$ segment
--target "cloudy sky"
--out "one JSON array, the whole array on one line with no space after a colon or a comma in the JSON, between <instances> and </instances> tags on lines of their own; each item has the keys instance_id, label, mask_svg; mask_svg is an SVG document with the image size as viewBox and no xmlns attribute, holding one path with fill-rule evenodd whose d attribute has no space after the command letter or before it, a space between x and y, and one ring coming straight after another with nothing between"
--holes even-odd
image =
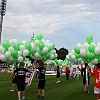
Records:
<instances>
[{"instance_id":1,"label":"cloudy sky","mask_svg":"<svg viewBox=\"0 0 100 100\"><path fill-rule=\"evenodd\" d=\"M54 43L56 48L58 49L62 47L63 47L69 50L69 51L73 50L75 46L79 43L81 43L86 42L86 38L88 35L92 35L93 37L93 42L100 42L100 0L7 0L6 10L6 14L4 17L3 22L2 41L12 39L16 39L19 41L24 41L22 40L30 41L33 34L34 32L34 36L37 36L38 34L42 34L44 40L50 40L50 42Z\"/></svg>"}]
</instances>

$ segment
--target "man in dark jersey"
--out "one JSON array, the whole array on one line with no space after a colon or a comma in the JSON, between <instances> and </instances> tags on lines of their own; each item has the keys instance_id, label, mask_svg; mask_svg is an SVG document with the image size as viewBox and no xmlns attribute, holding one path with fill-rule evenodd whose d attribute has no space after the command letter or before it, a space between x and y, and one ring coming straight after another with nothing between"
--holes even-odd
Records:
<instances>
[{"instance_id":1,"label":"man in dark jersey","mask_svg":"<svg viewBox=\"0 0 100 100\"><path fill-rule=\"evenodd\" d=\"M25 63L23 62L21 62L20 65L20 67L15 70L14 73L16 76L16 80L18 92L18 100L21 100L21 91L22 93L22 100L25 100L25 76L27 71L28 73L28 70L24 68Z\"/></svg>"},{"instance_id":2,"label":"man in dark jersey","mask_svg":"<svg viewBox=\"0 0 100 100\"><path fill-rule=\"evenodd\" d=\"M40 61L42 62L39 62L38 73L38 99L41 99L40 90L42 90L42 99L45 99L44 93L45 83L46 83L45 76L46 68L44 66L44 62Z\"/></svg>"}]
</instances>

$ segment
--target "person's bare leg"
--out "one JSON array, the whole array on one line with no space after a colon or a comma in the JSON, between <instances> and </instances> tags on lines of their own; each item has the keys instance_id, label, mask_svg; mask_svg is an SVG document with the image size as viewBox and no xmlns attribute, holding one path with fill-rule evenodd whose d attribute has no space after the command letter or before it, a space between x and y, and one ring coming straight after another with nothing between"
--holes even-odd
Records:
<instances>
[{"instance_id":1,"label":"person's bare leg","mask_svg":"<svg viewBox=\"0 0 100 100\"><path fill-rule=\"evenodd\" d=\"M40 89L38 89L38 95L40 95Z\"/></svg>"},{"instance_id":2,"label":"person's bare leg","mask_svg":"<svg viewBox=\"0 0 100 100\"><path fill-rule=\"evenodd\" d=\"M15 84L13 82L12 86L12 90L14 90L14 88Z\"/></svg>"},{"instance_id":3,"label":"person's bare leg","mask_svg":"<svg viewBox=\"0 0 100 100\"><path fill-rule=\"evenodd\" d=\"M18 99L20 100L21 99L20 95L21 96L20 92L21 94L21 91L18 91Z\"/></svg>"},{"instance_id":4,"label":"person's bare leg","mask_svg":"<svg viewBox=\"0 0 100 100\"><path fill-rule=\"evenodd\" d=\"M42 96L44 96L44 89L42 89Z\"/></svg>"},{"instance_id":5,"label":"person's bare leg","mask_svg":"<svg viewBox=\"0 0 100 100\"><path fill-rule=\"evenodd\" d=\"M22 99L25 99L25 91L26 90L22 91Z\"/></svg>"}]
</instances>

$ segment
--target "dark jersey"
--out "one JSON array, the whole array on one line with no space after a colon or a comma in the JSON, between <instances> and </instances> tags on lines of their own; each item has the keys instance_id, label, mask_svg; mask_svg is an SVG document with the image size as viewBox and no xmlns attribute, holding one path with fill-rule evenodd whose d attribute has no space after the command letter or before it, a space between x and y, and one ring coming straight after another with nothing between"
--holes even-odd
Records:
<instances>
[{"instance_id":1,"label":"dark jersey","mask_svg":"<svg viewBox=\"0 0 100 100\"><path fill-rule=\"evenodd\" d=\"M60 70L58 65L57 67L57 76L59 74L60 76Z\"/></svg>"},{"instance_id":2,"label":"dark jersey","mask_svg":"<svg viewBox=\"0 0 100 100\"><path fill-rule=\"evenodd\" d=\"M86 79L86 75L88 78L90 76L88 71L87 68L83 68L82 70L83 78L84 76Z\"/></svg>"},{"instance_id":3,"label":"dark jersey","mask_svg":"<svg viewBox=\"0 0 100 100\"><path fill-rule=\"evenodd\" d=\"M38 70L39 70L38 73L38 78L40 79L44 79L45 81L45 76L46 68L44 67L39 67Z\"/></svg>"},{"instance_id":4,"label":"dark jersey","mask_svg":"<svg viewBox=\"0 0 100 100\"><path fill-rule=\"evenodd\" d=\"M17 83L25 82L25 77L27 71L28 73L28 70L24 68L17 68L14 72L16 76Z\"/></svg>"}]
</instances>

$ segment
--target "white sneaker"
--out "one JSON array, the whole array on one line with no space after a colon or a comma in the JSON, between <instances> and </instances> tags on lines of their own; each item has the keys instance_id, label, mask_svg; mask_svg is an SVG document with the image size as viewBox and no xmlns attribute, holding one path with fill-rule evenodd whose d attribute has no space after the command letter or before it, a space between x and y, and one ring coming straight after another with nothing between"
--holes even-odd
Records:
<instances>
[{"instance_id":1,"label":"white sneaker","mask_svg":"<svg viewBox=\"0 0 100 100\"><path fill-rule=\"evenodd\" d=\"M61 82L59 81L55 82L57 83Z\"/></svg>"},{"instance_id":2,"label":"white sneaker","mask_svg":"<svg viewBox=\"0 0 100 100\"><path fill-rule=\"evenodd\" d=\"M25 100L25 96L22 96L22 100Z\"/></svg>"},{"instance_id":3,"label":"white sneaker","mask_svg":"<svg viewBox=\"0 0 100 100\"><path fill-rule=\"evenodd\" d=\"M9 91L14 92L14 90L11 90Z\"/></svg>"}]
</instances>

